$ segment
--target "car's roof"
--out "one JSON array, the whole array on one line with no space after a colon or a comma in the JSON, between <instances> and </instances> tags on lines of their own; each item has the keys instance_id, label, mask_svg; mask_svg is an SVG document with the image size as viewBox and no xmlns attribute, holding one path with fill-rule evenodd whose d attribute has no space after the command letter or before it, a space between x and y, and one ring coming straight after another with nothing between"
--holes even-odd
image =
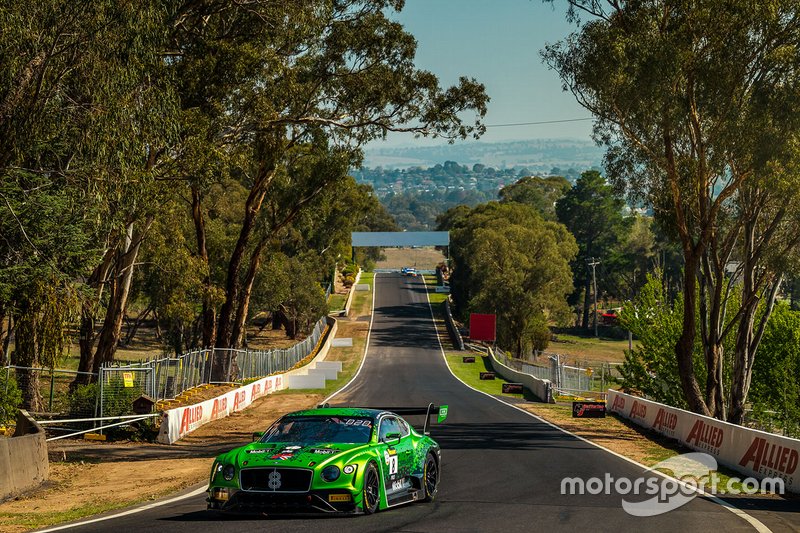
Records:
<instances>
[{"instance_id":1,"label":"car's roof","mask_svg":"<svg viewBox=\"0 0 800 533\"><path fill-rule=\"evenodd\" d=\"M376 418L382 413L387 413L387 411L377 409L342 407L330 407L328 408L320 408L296 411L287 414L286 416L300 417L301 416L342 416L361 417Z\"/></svg>"}]
</instances>

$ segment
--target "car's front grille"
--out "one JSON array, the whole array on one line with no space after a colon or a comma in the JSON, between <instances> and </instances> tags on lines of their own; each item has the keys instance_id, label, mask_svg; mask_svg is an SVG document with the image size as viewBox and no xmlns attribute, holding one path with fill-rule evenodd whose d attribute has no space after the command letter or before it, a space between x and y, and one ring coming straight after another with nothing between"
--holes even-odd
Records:
<instances>
[{"instance_id":1,"label":"car's front grille","mask_svg":"<svg viewBox=\"0 0 800 533\"><path fill-rule=\"evenodd\" d=\"M311 470L295 468L249 468L240 470L240 485L241 489L247 491L270 492L278 492L282 493L291 492L309 492L313 474Z\"/></svg>"}]
</instances>

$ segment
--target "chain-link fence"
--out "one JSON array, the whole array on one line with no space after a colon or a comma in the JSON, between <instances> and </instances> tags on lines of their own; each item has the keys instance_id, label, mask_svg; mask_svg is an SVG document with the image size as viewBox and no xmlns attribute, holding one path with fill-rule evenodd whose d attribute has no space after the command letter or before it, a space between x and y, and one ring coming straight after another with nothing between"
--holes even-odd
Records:
<instances>
[{"instance_id":1,"label":"chain-link fence","mask_svg":"<svg viewBox=\"0 0 800 533\"><path fill-rule=\"evenodd\" d=\"M620 376L617 364L605 362L597 362L589 364L585 361L575 360L575 358L547 352L538 352L533 361L514 358L500 349L496 349L497 358L507 366L521 372L543 379L550 380L554 388L558 393L566 395L577 395L605 397L605 392L608 386L616 381ZM569 359L574 360L575 365L566 364Z\"/></svg>"},{"instance_id":2,"label":"chain-link fence","mask_svg":"<svg viewBox=\"0 0 800 533\"><path fill-rule=\"evenodd\" d=\"M93 416L97 408L96 386L87 392L86 388L90 385L80 385L81 381L90 382L95 374L62 369L52 369L25 367L11 365L3 368L0 377L0 387L4 398L22 398L26 409L33 413L46 415L51 414L68 414L72 416ZM76 380L76 376L84 376L84 380Z\"/></svg>"},{"instance_id":3,"label":"chain-link fence","mask_svg":"<svg viewBox=\"0 0 800 533\"><path fill-rule=\"evenodd\" d=\"M220 364L226 366L220 374L230 376L234 383L287 371L311 354L321 339L327 326L326 317L318 321L309 337L289 348L272 350L226 349L197 350L175 358L162 358L123 365L115 363L101 367L99 375L60 369L49 369L8 366L0 368L0 424L7 413L19 406L21 397L25 399L25 407L40 419L76 419L123 416L133 414L133 401L145 394L152 401L173 399L185 391L199 385L212 383L212 377Z\"/></svg>"},{"instance_id":4,"label":"chain-link fence","mask_svg":"<svg viewBox=\"0 0 800 533\"><path fill-rule=\"evenodd\" d=\"M288 370L310 355L321 339L327 325L326 318L322 317L316 324L310 335L299 343L285 349L265 350L235 349L207 349L194 351L175 358L161 358L128 365L113 364L102 369L99 381L101 385L101 416L131 413L117 413L118 406L125 404L130 407L132 400L143 394L156 401L176 398L184 391L203 384L214 383L212 375L228 375L234 383L249 380ZM217 372L219 365L223 365L222 372Z\"/></svg>"}]
</instances>

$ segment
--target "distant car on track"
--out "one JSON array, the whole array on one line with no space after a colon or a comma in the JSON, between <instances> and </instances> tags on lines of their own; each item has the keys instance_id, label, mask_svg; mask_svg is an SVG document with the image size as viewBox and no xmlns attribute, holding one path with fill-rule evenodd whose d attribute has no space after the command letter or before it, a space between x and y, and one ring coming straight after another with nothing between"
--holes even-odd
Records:
<instances>
[{"instance_id":1,"label":"distant car on track","mask_svg":"<svg viewBox=\"0 0 800 533\"><path fill-rule=\"evenodd\" d=\"M276 421L266 432L254 434L255 442L220 455L213 462L208 488L207 509L230 513L289 514L366 514L411 502L433 500L438 490L441 460L440 446L426 434L430 414L437 414L440 422L447 416L447 406L435 407L431 404L426 408L373 409L369 408L321 408L290 413ZM423 433L418 433L400 415L426 415Z\"/></svg>"}]
</instances>

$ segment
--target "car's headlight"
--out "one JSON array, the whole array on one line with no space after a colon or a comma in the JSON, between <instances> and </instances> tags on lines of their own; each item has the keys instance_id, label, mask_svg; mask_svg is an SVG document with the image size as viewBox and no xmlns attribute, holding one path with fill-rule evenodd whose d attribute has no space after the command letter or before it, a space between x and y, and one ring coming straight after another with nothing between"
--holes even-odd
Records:
<instances>
[{"instance_id":1,"label":"car's headlight","mask_svg":"<svg viewBox=\"0 0 800 533\"><path fill-rule=\"evenodd\" d=\"M343 469L344 474L348 475L353 474L356 470L356 465L349 464L351 465L346 465Z\"/></svg>"},{"instance_id":2,"label":"car's headlight","mask_svg":"<svg viewBox=\"0 0 800 533\"><path fill-rule=\"evenodd\" d=\"M223 476L225 480L229 481L233 479L235 474L235 467L232 465L225 465L222 470Z\"/></svg>"},{"instance_id":3,"label":"car's headlight","mask_svg":"<svg viewBox=\"0 0 800 533\"><path fill-rule=\"evenodd\" d=\"M340 469L334 465L330 465L322 470L321 476L325 481L330 482L335 481L340 475Z\"/></svg>"}]
</instances>

